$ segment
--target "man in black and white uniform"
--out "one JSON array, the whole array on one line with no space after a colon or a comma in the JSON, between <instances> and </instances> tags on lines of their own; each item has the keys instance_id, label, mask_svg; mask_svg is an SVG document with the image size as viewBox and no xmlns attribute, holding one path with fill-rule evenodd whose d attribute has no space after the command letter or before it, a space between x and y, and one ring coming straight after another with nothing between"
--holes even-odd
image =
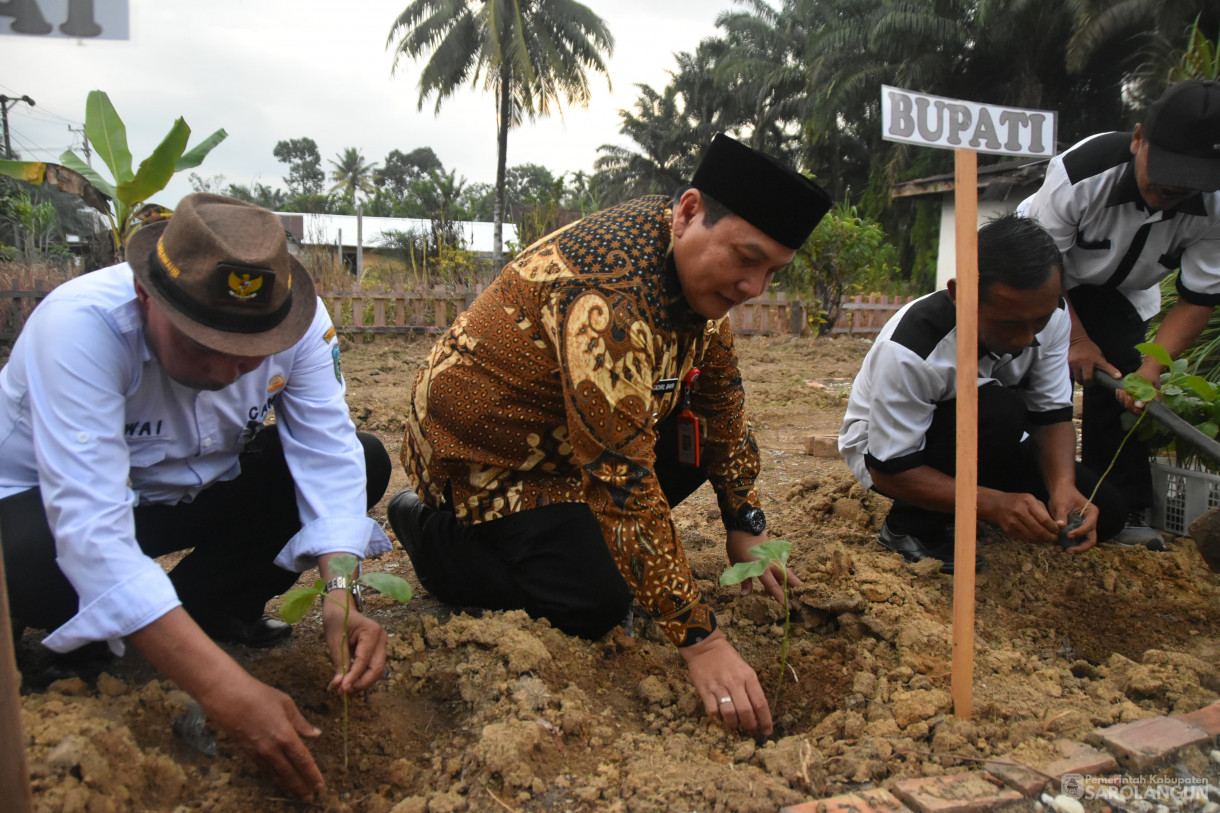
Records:
<instances>
[{"instance_id":1,"label":"man in black and white uniform","mask_svg":"<svg viewBox=\"0 0 1220 813\"><path fill-rule=\"evenodd\" d=\"M1031 220L1009 214L983 226L978 236L979 258L979 425L978 518L999 525L1009 535L1035 543L1053 543L1071 511L1083 510L1096 478L1076 465L1071 386L1067 368L1069 320L1061 295L1060 255L1049 235ZM955 282L904 307L884 326L854 382L838 445L858 481L895 500L879 538L882 545L914 562L931 557L943 561L945 573L953 570L952 520L955 506L957 347ZM1121 510L1113 504L1117 492L1105 488L1085 511L1085 523L1069 534L1076 544L1069 549L1079 554L1118 530Z\"/></svg>"},{"instance_id":2,"label":"man in black and white uniform","mask_svg":"<svg viewBox=\"0 0 1220 813\"><path fill-rule=\"evenodd\" d=\"M1037 220L1051 234L1064 256L1064 283L1072 319L1069 364L1074 379L1085 385L1082 424L1082 462L1098 471L1107 466L1126 433L1119 420L1131 399L1091 385L1096 367L1118 377L1134 371L1156 384L1164 368L1153 358L1143 356L1134 346L1146 340L1149 322L1161 309L1161 281L1178 269L1177 300L1168 311L1154 339L1175 358L1192 344L1220 302L1220 190L1220 82L1191 79L1168 87L1133 133L1115 132L1091 136L1050 161L1042 188L1020 205L1018 211ZM1122 491L1129 509L1125 527L1115 542L1165 550L1161 535L1146 525L1143 516L1153 497L1147 447L1134 439L1127 443L1107 479Z\"/></svg>"}]
</instances>

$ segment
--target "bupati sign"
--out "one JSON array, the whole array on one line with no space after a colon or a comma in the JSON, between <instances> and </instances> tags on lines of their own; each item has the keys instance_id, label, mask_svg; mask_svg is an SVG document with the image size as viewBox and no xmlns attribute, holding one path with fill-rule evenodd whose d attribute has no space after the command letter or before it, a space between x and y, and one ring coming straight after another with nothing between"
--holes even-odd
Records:
<instances>
[{"instance_id":1,"label":"bupati sign","mask_svg":"<svg viewBox=\"0 0 1220 813\"><path fill-rule=\"evenodd\" d=\"M1053 111L1026 110L957 100L913 92L882 85L882 135L885 140L911 143L947 149L966 149L978 152L1037 157L1050 157L1055 154L1056 116Z\"/></svg>"},{"instance_id":2,"label":"bupati sign","mask_svg":"<svg viewBox=\"0 0 1220 813\"><path fill-rule=\"evenodd\" d=\"M0 0L0 34L105 39L129 39L129 21L128 0Z\"/></svg>"}]
</instances>

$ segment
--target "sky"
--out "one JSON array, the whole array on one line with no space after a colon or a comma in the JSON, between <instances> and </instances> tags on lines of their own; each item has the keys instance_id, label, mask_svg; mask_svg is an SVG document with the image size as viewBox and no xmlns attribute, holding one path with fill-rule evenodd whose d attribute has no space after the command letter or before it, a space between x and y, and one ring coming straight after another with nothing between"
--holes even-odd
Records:
<instances>
[{"instance_id":1,"label":"sky","mask_svg":"<svg viewBox=\"0 0 1220 813\"><path fill-rule=\"evenodd\" d=\"M209 179L222 174L226 183L261 183L282 188L287 166L276 161L271 151L279 140L306 137L316 140L325 168L347 147L359 147L366 160L380 164L389 151L431 147L446 166L471 182L494 183L496 160L494 96L478 87L460 90L434 114L434 97L417 110L420 64L403 58L392 75L394 57L385 44L392 24L409 0L128 0L130 41L9 35L10 20L0 15L0 95L32 97L35 107L18 102L8 110L13 149L24 159L54 161L70 146L83 158L81 135L87 92L105 90L126 126L135 164L151 153L180 115L193 130L188 148L221 127L230 134L194 172ZM592 75L593 98L587 108L565 106L563 113L509 131L508 165L539 163L554 172L590 171L600 144L632 145L619 131L619 109L632 109L638 96L637 82L663 89L676 65L674 53L694 50L700 40L714 33L717 14L737 7L732 0L584 0L607 23L616 40L608 76ZM192 188L184 171L154 201L171 207ZM49 22L62 0L40 0Z\"/></svg>"}]
</instances>

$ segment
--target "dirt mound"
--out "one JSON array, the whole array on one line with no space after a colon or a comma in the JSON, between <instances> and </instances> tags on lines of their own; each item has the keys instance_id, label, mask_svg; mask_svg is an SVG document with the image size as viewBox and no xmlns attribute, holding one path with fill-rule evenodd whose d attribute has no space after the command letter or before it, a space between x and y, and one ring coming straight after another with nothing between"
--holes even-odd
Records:
<instances>
[{"instance_id":1,"label":"dirt mound","mask_svg":"<svg viewBox=\"0 0 1220 813\"><path fill-rule=\"evenodd\" d=\"M370 612L391 631L389 678L351 705L349 768L344 772L340 701L324 689L329 673L316 614L301 622L288 646L268 652L233 651L256 676L288 692L324 734L310 746L328 781L327 797L311 809L381 813L526 810L621 811L767 811L826 794L890 784L894 779L951 773L1014 750L1031 758L1053 753L1057 739L1082 739L1097 727L1159 714L1191 711L1216 700L1220 689L1220 590L1190 539L1178 539L1167 554L1102 546L1080 557L1018 543L985 526L980 531L974 700L972 720L953 717L950 696L952 579L882 550L875 540L889 501L859 487L842 463L801 454L804 435L836 429L842 405L805 381L850 378L868 345L860 341L752 339L740 345L763 452L763 492L771 532L793 543L792 568L804 583L792 593L789 669L779 672L784 610L774 600L717 585L726 563L715 497L706 486L677 510L676 521L700 586L710 595L727 636L757 670L772 701L778 732L766 741L727 732L705 719L678 655L643 614L597 643L570 638L518 612L466 616L422 593L405 607L373 597ZM92 687L71 683L22 698L38 810L284 811L299 809L249 764L231 741L219 736L214 758L190 749L172 733L171 722L186 709L187 697L130 654ZM343 359L352 410L362 428L379 434L396 457L403 406L427 342L351 346ZM414 579L408 559L397 549L372 566ZM1209 770L1205 755L1181 769ZM396 471L390 494L404 483Z\"/></svg>"}]
</instances>

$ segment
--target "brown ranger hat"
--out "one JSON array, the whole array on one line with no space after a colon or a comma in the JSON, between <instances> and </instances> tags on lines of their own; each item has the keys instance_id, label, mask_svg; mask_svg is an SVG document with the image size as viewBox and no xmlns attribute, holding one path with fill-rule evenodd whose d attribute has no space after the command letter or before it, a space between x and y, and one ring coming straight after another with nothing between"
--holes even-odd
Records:
<instances>
[{"instance_id":1,"label":"brown ranger hat","mask_svg":"<svg viewBox=\"0 0 1220 813\"><path fill-rule=\"evenodd\" d=\"M175 327L195 341L217 352L244 356L267 356L290 348L306 333L316 311L316 294L310 274L288 251L284 228L274 213L253 204L220 195L199 193L184 197L170 219L144 226L135 232L127 246L127 259L137 279Z\"/></svg>"}]
</instances>

